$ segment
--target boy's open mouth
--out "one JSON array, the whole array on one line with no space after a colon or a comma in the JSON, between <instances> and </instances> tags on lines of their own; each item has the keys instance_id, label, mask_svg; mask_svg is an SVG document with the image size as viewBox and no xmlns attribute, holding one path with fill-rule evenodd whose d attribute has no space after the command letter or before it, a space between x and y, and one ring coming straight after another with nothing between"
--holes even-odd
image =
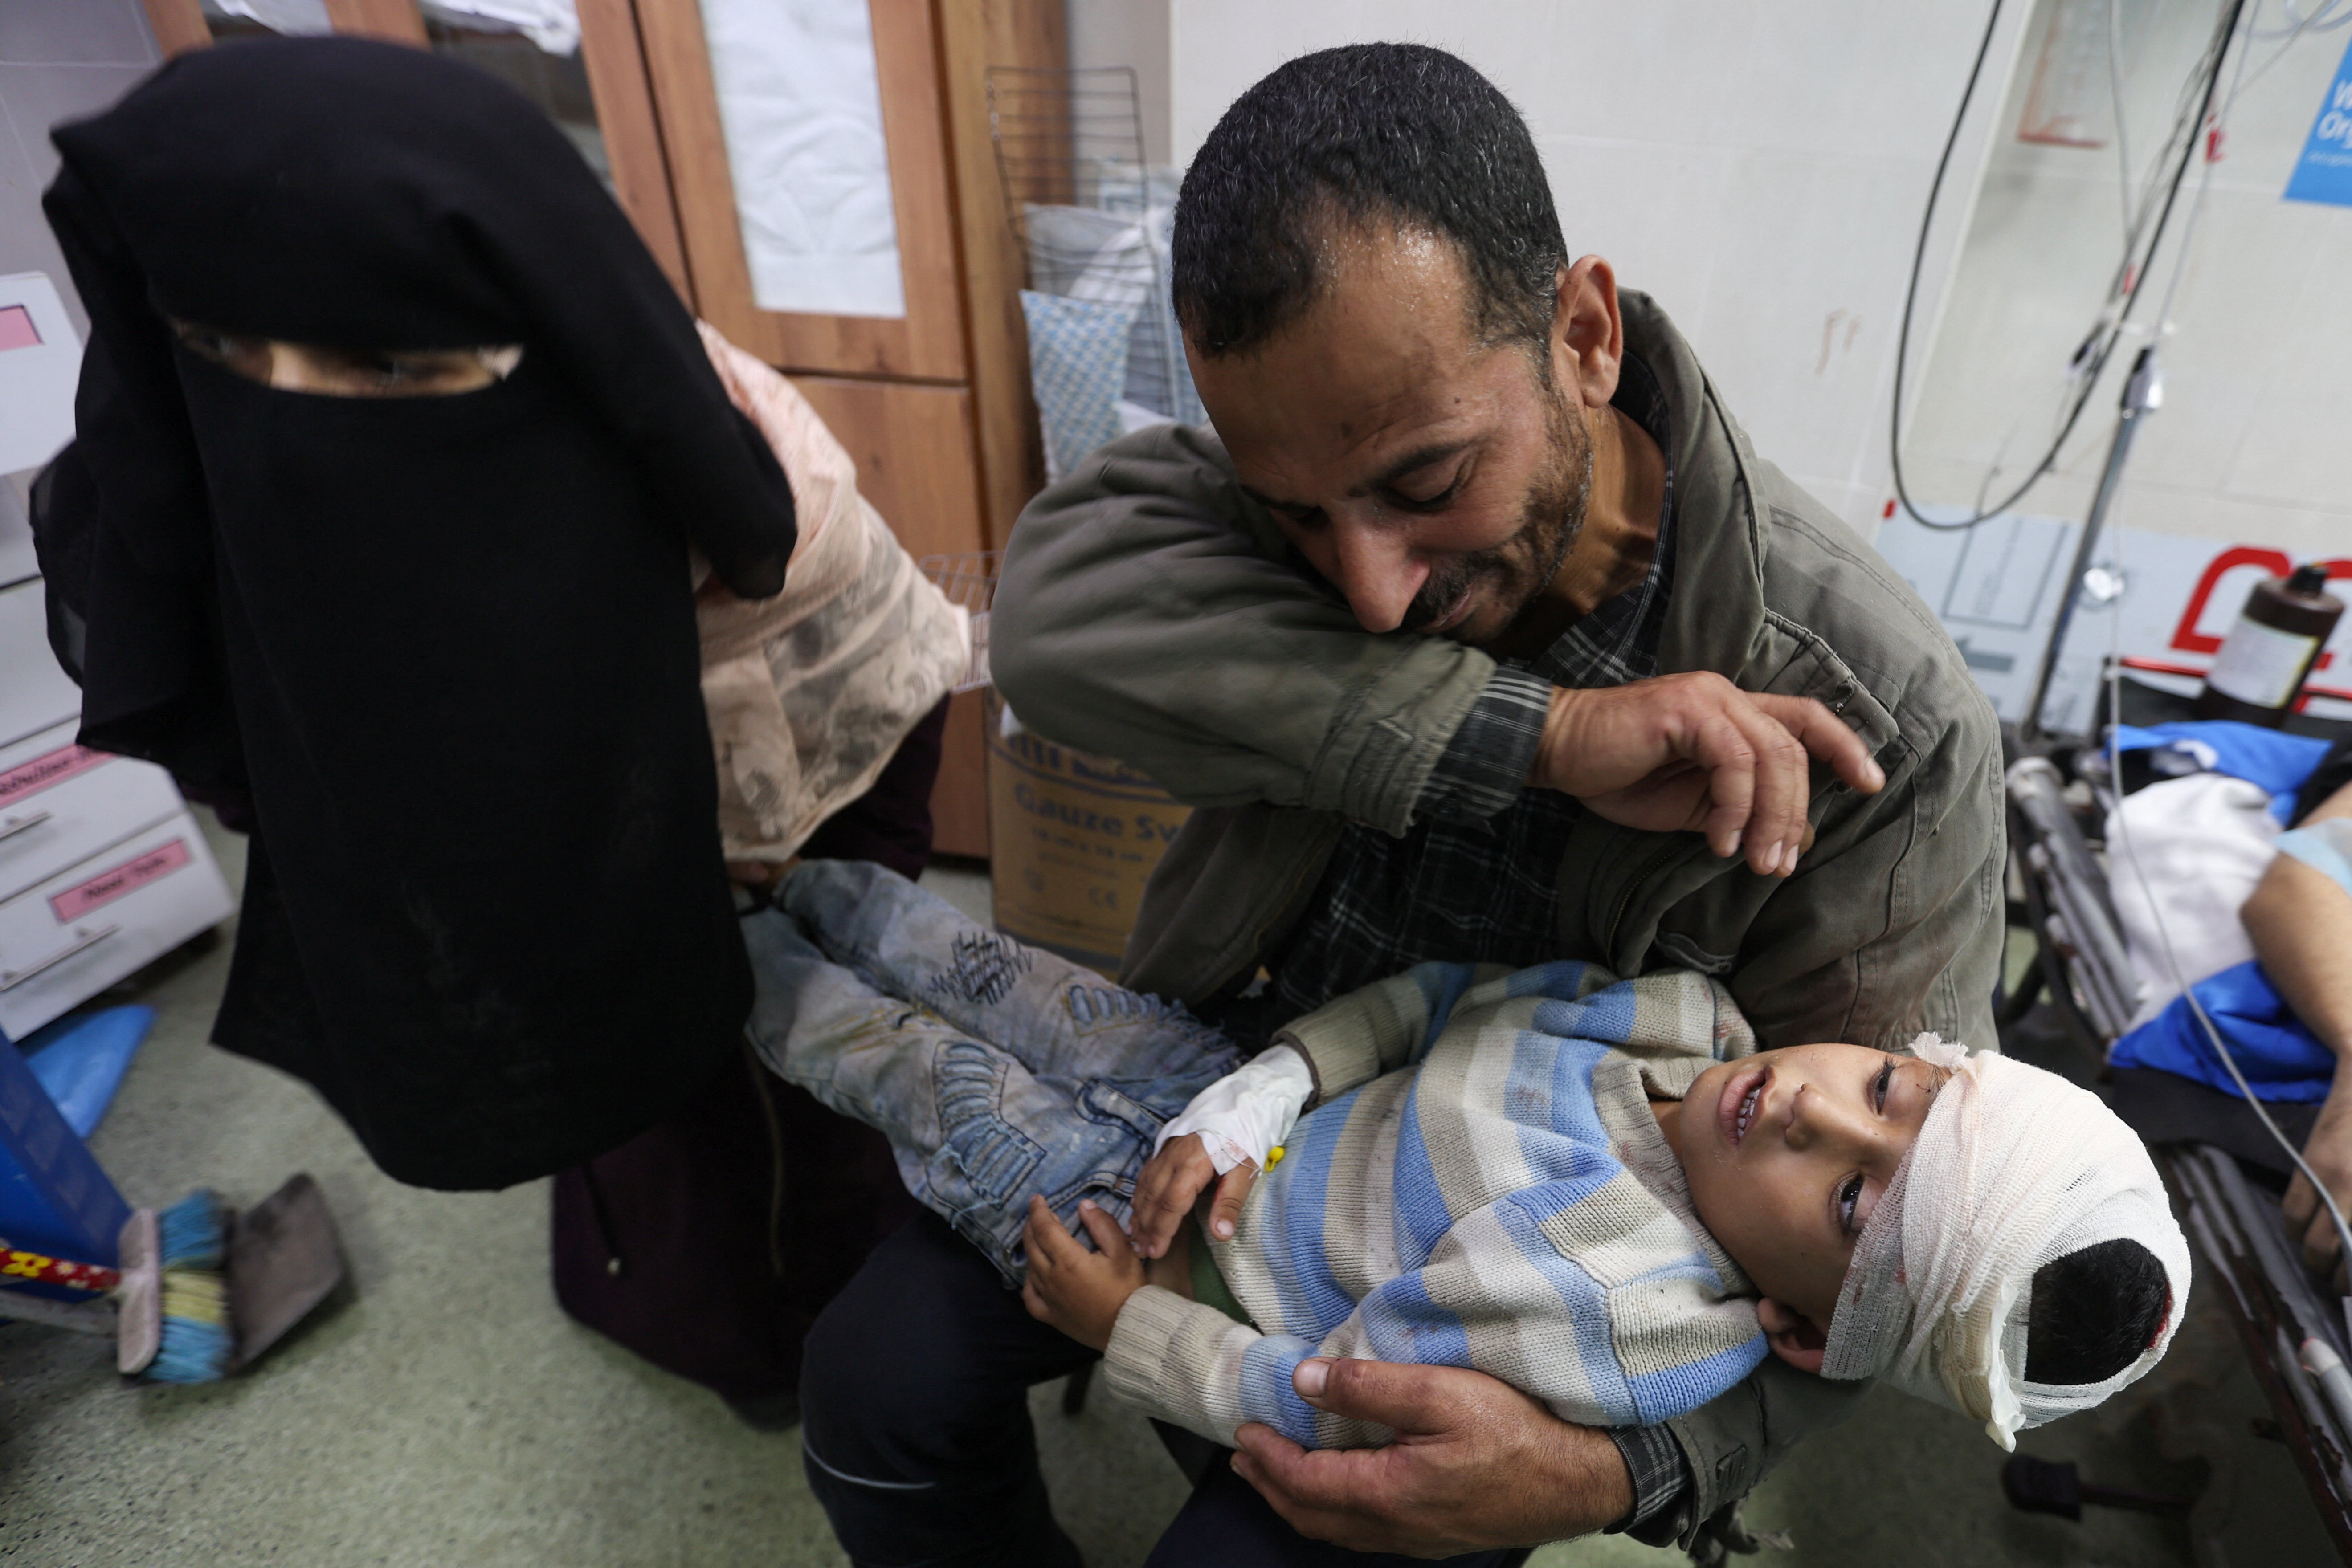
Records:
<instances>
[{"instance_id":1,"label":"boy's open mouth","mask_svg":"<svg viewBox=\"0 0 2352 1568\"><path fill-rule=\"evenodd\" d=\"M1717 1101L1717 1114L1726 1142L1736 1148L1740 1144L1762 1107L1764 1092L1771 1078L1770 1067L1759 1065L1738 1073L1726 1085Z\"/></svg>"}]
</instances>

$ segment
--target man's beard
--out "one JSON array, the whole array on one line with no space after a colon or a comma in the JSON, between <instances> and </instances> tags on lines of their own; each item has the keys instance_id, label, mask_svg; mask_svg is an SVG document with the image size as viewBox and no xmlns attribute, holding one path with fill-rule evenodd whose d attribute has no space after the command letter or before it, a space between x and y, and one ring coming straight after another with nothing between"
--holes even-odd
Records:
<instances>
[{"instance_id":1,"label":"man's beard","mask_svg":"<svg viewBox=\"0 0 2352 1568\"><path fill-rule=\"evenodd\" d=\"M1415 596L1402 624L1406 631L1421 631L1444 616L1468 592L1489 581L1496 585L1490 601L1507 610L1507 625L1554 580L1582 528L1590 500L1593 468L1592 444L1588 431L1556 397L1547 396L1547 444L1550 461L1528 492L1520 529L1497 547L1453 558L1436 568Z\"/></svg>"}]
</instances>

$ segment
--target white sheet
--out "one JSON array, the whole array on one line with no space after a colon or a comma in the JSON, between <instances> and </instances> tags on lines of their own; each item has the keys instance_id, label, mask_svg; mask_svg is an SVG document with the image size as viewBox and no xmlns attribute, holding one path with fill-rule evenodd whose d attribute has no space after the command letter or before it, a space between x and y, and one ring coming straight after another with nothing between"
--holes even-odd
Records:
<instances>
[{"instance_id":1,"label":"white sheet","mask_svg":"<svg viewBox=\"0 0 2352 1568\"><path fill-rule=\"evenodd\" d=\"M2106 826L2109 884L2133 967L2142 985L2141 1000L2127 1027L2144 1024L2181 993L2164 947L2167 936L2189 986L2255 956L2241 921L2240 913L2274 855L2279 826L2269 811L2270 795L2259 786L2218 773L2202 773L2147 785L2123 800L2120 825L2112 813ZM2126 829L2132 853L2125 852Z\"/></svg>"},{"instance_id":2,"label":"white sheet","mask_svg":"<svg viewBox=\"0 0 2352 1568\"><path fill-rule=\"evenodd\" d=\"M332 24L322 0L203 0L203 9L208 16L233 17L254 21L278 34L288 36L324 35L332 31Z\"/></svg>"},{"instance_id":3,"label":"white sheet","mask_svg":"<svg viewBox=\"0 0 2352 1568\"><path fill-rule=\"evenodd\" d=\"M575 0L419 0L420 9L426 17L486 31L521 33L544 52L566 57L577 52L579 31ZM325 35L334 30L323 0L201 0L205 16L253 20L283 36Z\"/></svg>"},{"instance_id":4,"label":"white sheet","mask_svg":"<svg viewBox=\"0 0 2352 1568\"><path fill-rule=\"evenodd\" d=\"M702 12L754 298L764 310L903 319L906 310L869 7L863 0L703 0Z\"/></svg>"},{"instance_id":5,"label":"white sheet","mask_svg":"<svg viewBox=\"0 0 2352 1568\"><path fill-rule=\"evenodd\" d=\"M480 30L521 33L542 51L560 56L572 55L579 47L580 33L575 0L420 0L420 7L426 16Z\"/></svg>"}]
</instances>

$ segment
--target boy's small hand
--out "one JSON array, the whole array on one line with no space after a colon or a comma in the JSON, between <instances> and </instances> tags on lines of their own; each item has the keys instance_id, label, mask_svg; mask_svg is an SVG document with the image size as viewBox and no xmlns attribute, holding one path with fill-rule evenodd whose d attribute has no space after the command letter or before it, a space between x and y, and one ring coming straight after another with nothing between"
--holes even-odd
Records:
<instances>
[{"instance_id":1,"label":"boy's small hand","mask_svg":"<svg viewBox=\"0 0 2352 1568\"><path fill-rule=\"evenodd\" d=\"M1210 1218L1211 1232L1220 1240L1231 1237L1258 1168L1246 1160L1219 1178L1201 1136L1193 1133L1171 1140L1144 1166L1139 1176L1130 1222L1135 1250L1148 1259L1164 1257L1177 1230L1212 1180L1219 1186Z\"/></svg>"},{"instance_id":2,"label":"boy's small hand","mask_svg":"<svg viewBox=\"0 0 2352 1568\"><path fill-rule=\"evenodd\" d=\"M1119 1313L1129 1296L1145 1283L1145 1265L1110 1215L1087 1199L1080 1203L1080 1219L1096 1245L1090 1251L1067 1232L1042 1197L1033 1197L1024 1234L1028 1267L1021 1295L1030 1314L1097 1352L1106 1349Z\"/></svg>"}]
</instances>

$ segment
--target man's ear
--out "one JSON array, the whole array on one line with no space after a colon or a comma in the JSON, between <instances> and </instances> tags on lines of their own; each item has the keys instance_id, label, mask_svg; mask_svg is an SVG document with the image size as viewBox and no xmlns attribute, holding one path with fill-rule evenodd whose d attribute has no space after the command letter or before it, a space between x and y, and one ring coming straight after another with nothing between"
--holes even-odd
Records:
<instances>
[{"instance_id":1,"label":"man's ear","mask_svg":"<svg viewBox=\"0 0 2352 1568\"><path fill-rule=\"evenodd\" d=\"M1757 1302L1758 1317L1773 1354L1787 1364L1802 1371L1818 1375L1822 1367L1826 1341L1826 1333L1808 1317L1774 1300L1766 1297Z\"/></svg>"},{"instance_id":2,"label":"man's ear","mask_svg":"<svg viewBox=\"0 0 2352 1568\"><path fill-rule=\"evenodd\" d=\"M1556 383L1571 387L1588 410L1606 406L1616 393L1624 350L1622 326L1613 272L1609 264L1598 256L1588 256L1559 269L1549 346Z\"/></svg>"}]
</instances>

